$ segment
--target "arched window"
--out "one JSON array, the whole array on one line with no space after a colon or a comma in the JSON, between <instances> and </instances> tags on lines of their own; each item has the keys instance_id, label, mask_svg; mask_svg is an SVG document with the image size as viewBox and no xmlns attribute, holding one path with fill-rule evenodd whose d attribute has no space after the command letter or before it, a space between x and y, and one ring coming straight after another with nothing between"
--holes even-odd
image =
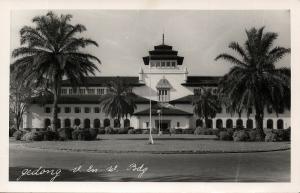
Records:
<instances>
[{"instance_id":1,"label":"arched window","mask_svg":"<svg viewBox=\"0 0 300 193\"><path fill-rule=\"evenodd\" d=\"M233 128L233 123L232 119L227 119L226 122L226 128Z\"/></svg>"},{"instance_id":2,"label":"arched window","mask_svg":"<svg viewBox=\"0 0 300 193\"><path fill-rule=\"evenodd\" d=\"M51 123L50 118L49 120L48 118L44 120L44 127L46 128L51 125Z\"/></svg>"},{"instance_id":3,"label":"arched window","mask_svg":"<svg viewBox=\"0 0 300 193\"><path fill-rule=\"evenodd\" d=\"M110 120L108 119L104 119L104 127L106 127L110 126Z\"/></svg>"},{"instance_id":4,"label":"arched window","mask_svg":"<svg viewBox=\"0 0 300 193\"><path fill-rule=\"evenodd\" d=\"M208 128L212 128L212 119L207 119L206 126Z\"/></svg>"},{"instance_id":5,"label":"arched window","mask_svg":"<svg viewBox=\"0 0 300 193\"><path fill-rule=\"evenodd\" d=\"M74 121L74 125L79 126L81 123L80 119L75 119Z\"/></svg>"},{"instance_id":6,"label":"arched window","mask_svg":"<svg viewBox=\"0 0 300 193\"><path fill-rule=\"evenodd\" d=\"M115 128L119 128L120 126L120 121L117 119L115 119L114 122L114 126Z\"/></svg>"},{"instance_id":7,"label":"arched window","mask_svg":"<svg viewBox=\"0 0 300 193\"><path fill-rule=\"evenodd\" d=\"M243 127L243 120L241 119L237 119L236 124L237 129L238 127L241 128Z\"/></svg>"},{"instance_id":8,"label":"arched window","mask_svg":"<svg viewBox=\"0 0 300 193\"><path fill-rule=\"evenodd\" d=\"M216 122L216 128L220 129L223 128L223 123L222 119L217 119Z\"/></svg>"},{"instance_id":9,"label":"arched window","mask_svg":"<svg viewBox=\"0 0 300 193\"><path fill-rule=\"evenodd\" d=\"M125 119L124 122L124 127L130 127L130 120L129 119Z\"/></svg>"},{"instance_id":10,"label":"arched window","mask_svg":"<svg viewBox=\"0 0 300 193\"><path fill-rule=\"evenodd\" d=\"M71 127L71 123L70 119L65 119L64 122L64 127L66 128L70 128Z\"/></svg>"},{"instance_id":11,"label":"arched window","mask_svg":"<svg viewBox=\"0 0 300 193\"><path fill-rule=\"evenodd\" d=\"M94 119L94 128L100 128L101 124L100 126L100 120L98 119Z\"/></svg>"},{"instance_id":12,"label":"arched window","mask_svg":"<svg viewBox=\"0 0 300 193\"><path fill-rule=\"evenodd\" d=\"M248 119L246 123L247 130L248 129L253 129L253 120L252 119Z\"/></svg>"},{"instance_id":13,"label":"arched window","mask_svg":"<svg viewBox=\"0 0 300 193\"><path fill-rule=\"evenodd\" d=\"M269 129L273 129L273 120L272 119L268 119L267 122L267 128Z\"/></svg>"},{"instance_id":14,"label":"arched window","mask_svg":"<svg viewBox=\"0 0 300 193\"><path fill-rule=\"evenodd\" d=\"M203 121L201 119L197 119L196 122L196 127L202 127L203 125Z\"/></svg>"},{"instance_id":15,"label":"arched window","mask_svg":"<svg viewBox=\"0 0 300 193\"><path fill-rule=\"evenodd\" d=\"M280 120L277 120L277 129L284 129L284 123L282 119L278 119Z\"/></svg>"},{"instance_id":16,"label":"arched window","mask_svg":"<svg viewBox=\"0 0 300 193\"><path fill-rule=\"evenodd\" d=\"M61 128L61 120L59 119L57 119L57 128Z\"/></svg>"},{"instance_id":17,"label":"arched window","mask_svg":"<svg viewBox=\"0 0 300 193\"><path fill-rule=\"evenodd\" d=\"M85 119L84 122L84 128L90 128L90 119Z\"/></svg>"}]
</instances>

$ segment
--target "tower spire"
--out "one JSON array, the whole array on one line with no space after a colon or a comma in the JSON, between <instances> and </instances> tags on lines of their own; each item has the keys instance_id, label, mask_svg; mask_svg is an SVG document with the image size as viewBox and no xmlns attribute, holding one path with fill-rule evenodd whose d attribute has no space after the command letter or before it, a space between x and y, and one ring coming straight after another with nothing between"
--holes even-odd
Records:
<instances>
[{"instance_id":1,"label":"tower spire","mask_svg":"<svg viewBox=\"0 0 300 193\"><path fill-rule=\"evenodd\" d=\"M162 39L162 45L164 45L164 34L163 32Z\"/></svg>"}]
</instances>

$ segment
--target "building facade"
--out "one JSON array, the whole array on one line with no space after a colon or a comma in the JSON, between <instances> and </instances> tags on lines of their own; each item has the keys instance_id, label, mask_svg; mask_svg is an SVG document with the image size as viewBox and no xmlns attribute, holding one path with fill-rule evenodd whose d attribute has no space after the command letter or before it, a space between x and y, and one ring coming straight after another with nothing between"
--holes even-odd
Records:
<instances>
[{"instance_id":1,"label":"building facade","mask_svg":"<svg viewBox=\"0 0 300 193\"><path fill-rule=\"evenodd\" d=\"M197 117L193 112L193 108L192 101L194 94L199 94L205 88L211 88L212 92L217 92L218 81L221 77L211 76L189 76L188 70L183 63L184 57L179 56L177 51L173 50L171 46L165 45L163 40L161 45L154 46L154 50L149 51L149 55L143 58L143 64L137 76L133 77L118 77L131 86L133 91L137 96L136 101L137 107L133 116L119 120L109 117L102 113L99 104L99 97L107 93L107 89L106 85L116 77L87 77L84 85L79 85L74 89L66 79L62 84L59 101L59 127L72 127L76 125L87 128L97 128L109 126L116 127L129 127L145 129L150 127L166 129L171 128L194 128L202 124L202 120ZM39 97L33 97L30 105L23 119L23 128L44 128L51 124L52 101L51 97ZM238 125L249 128L256 128L254 114L252 112L249 117L244 112L240 116L229 114L223 107L217 114L215 118L209 120L208 128L232 128ZM290 127L290 111L283 109L277 115L271 108L265 109L264 128L268 128L281 129ZM151 107L152 122L150 124L150 101Z\"/></svg>"}]
</instances>

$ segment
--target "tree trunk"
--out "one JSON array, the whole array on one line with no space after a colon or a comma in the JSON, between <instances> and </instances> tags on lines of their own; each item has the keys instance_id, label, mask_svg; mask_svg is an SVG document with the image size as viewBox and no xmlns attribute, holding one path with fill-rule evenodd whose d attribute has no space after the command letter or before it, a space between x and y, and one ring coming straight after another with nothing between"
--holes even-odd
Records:
<instances>
[{"instance_id":1,"label":"tree trunk","mask_svg":"<svg viewBox=\"0 0 300 193\"><path fill-rule=\"evenodd\" d=\"M265 135L263 128L263 115L261 114L257 114L255 115L256 127L260 134L262 140L264 139Z\"/></svg>"},{"instance_id":2,"label":"tree trunk","mask_svg":"<svg viewBox=\"0 0 300 193\"><path fill-rule=\"evenodd\" d=\"M207 129L207 124L208 126L207 122L208 124L208 118L204 118L203 127L203 128Z\"/></svg>"},{"instance_id":3,"label":"tree trunk","mask_svg":"<svg viewBox=\"0 0 300 193\"><path fill-rule=\"evenodd\" d=\"M58 111L57 113L58 107L58 92L57 90L59 89L55 88L53 93L54 95L53 108L52 119L53 117L52 122L52 130L56 132L57 132L57 127L58 125L57 126L58 119L57 121L58 117Z\"/></svg>"}]
</instances>

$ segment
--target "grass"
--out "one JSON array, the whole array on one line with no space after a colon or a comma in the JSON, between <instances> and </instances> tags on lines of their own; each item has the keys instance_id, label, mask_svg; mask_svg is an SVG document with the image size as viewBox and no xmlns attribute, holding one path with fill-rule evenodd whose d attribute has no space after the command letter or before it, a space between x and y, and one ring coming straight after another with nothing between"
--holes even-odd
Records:
<instances>
[{"instance_id":1,"label":"grass","mask_svg":"<svg viewBox=\"0 0 300 193\"><path fill-rule=\"evenodd\" d=\"M161 136L153 135L154 139L154 145L148 145L148 135L140 134L142 135L99 135L100 139L95 141L62 141L18 142L11 139L10 144L20 147L56 150L76 151L99 152L128 152L161 153L204 153L213 152L217 153L222 152L245 152L268 151L285 150L290 148L290 142L244 142L222 141L216 140L216 136L192 135L163 135Z\"/></svg>"}]
</instances>

